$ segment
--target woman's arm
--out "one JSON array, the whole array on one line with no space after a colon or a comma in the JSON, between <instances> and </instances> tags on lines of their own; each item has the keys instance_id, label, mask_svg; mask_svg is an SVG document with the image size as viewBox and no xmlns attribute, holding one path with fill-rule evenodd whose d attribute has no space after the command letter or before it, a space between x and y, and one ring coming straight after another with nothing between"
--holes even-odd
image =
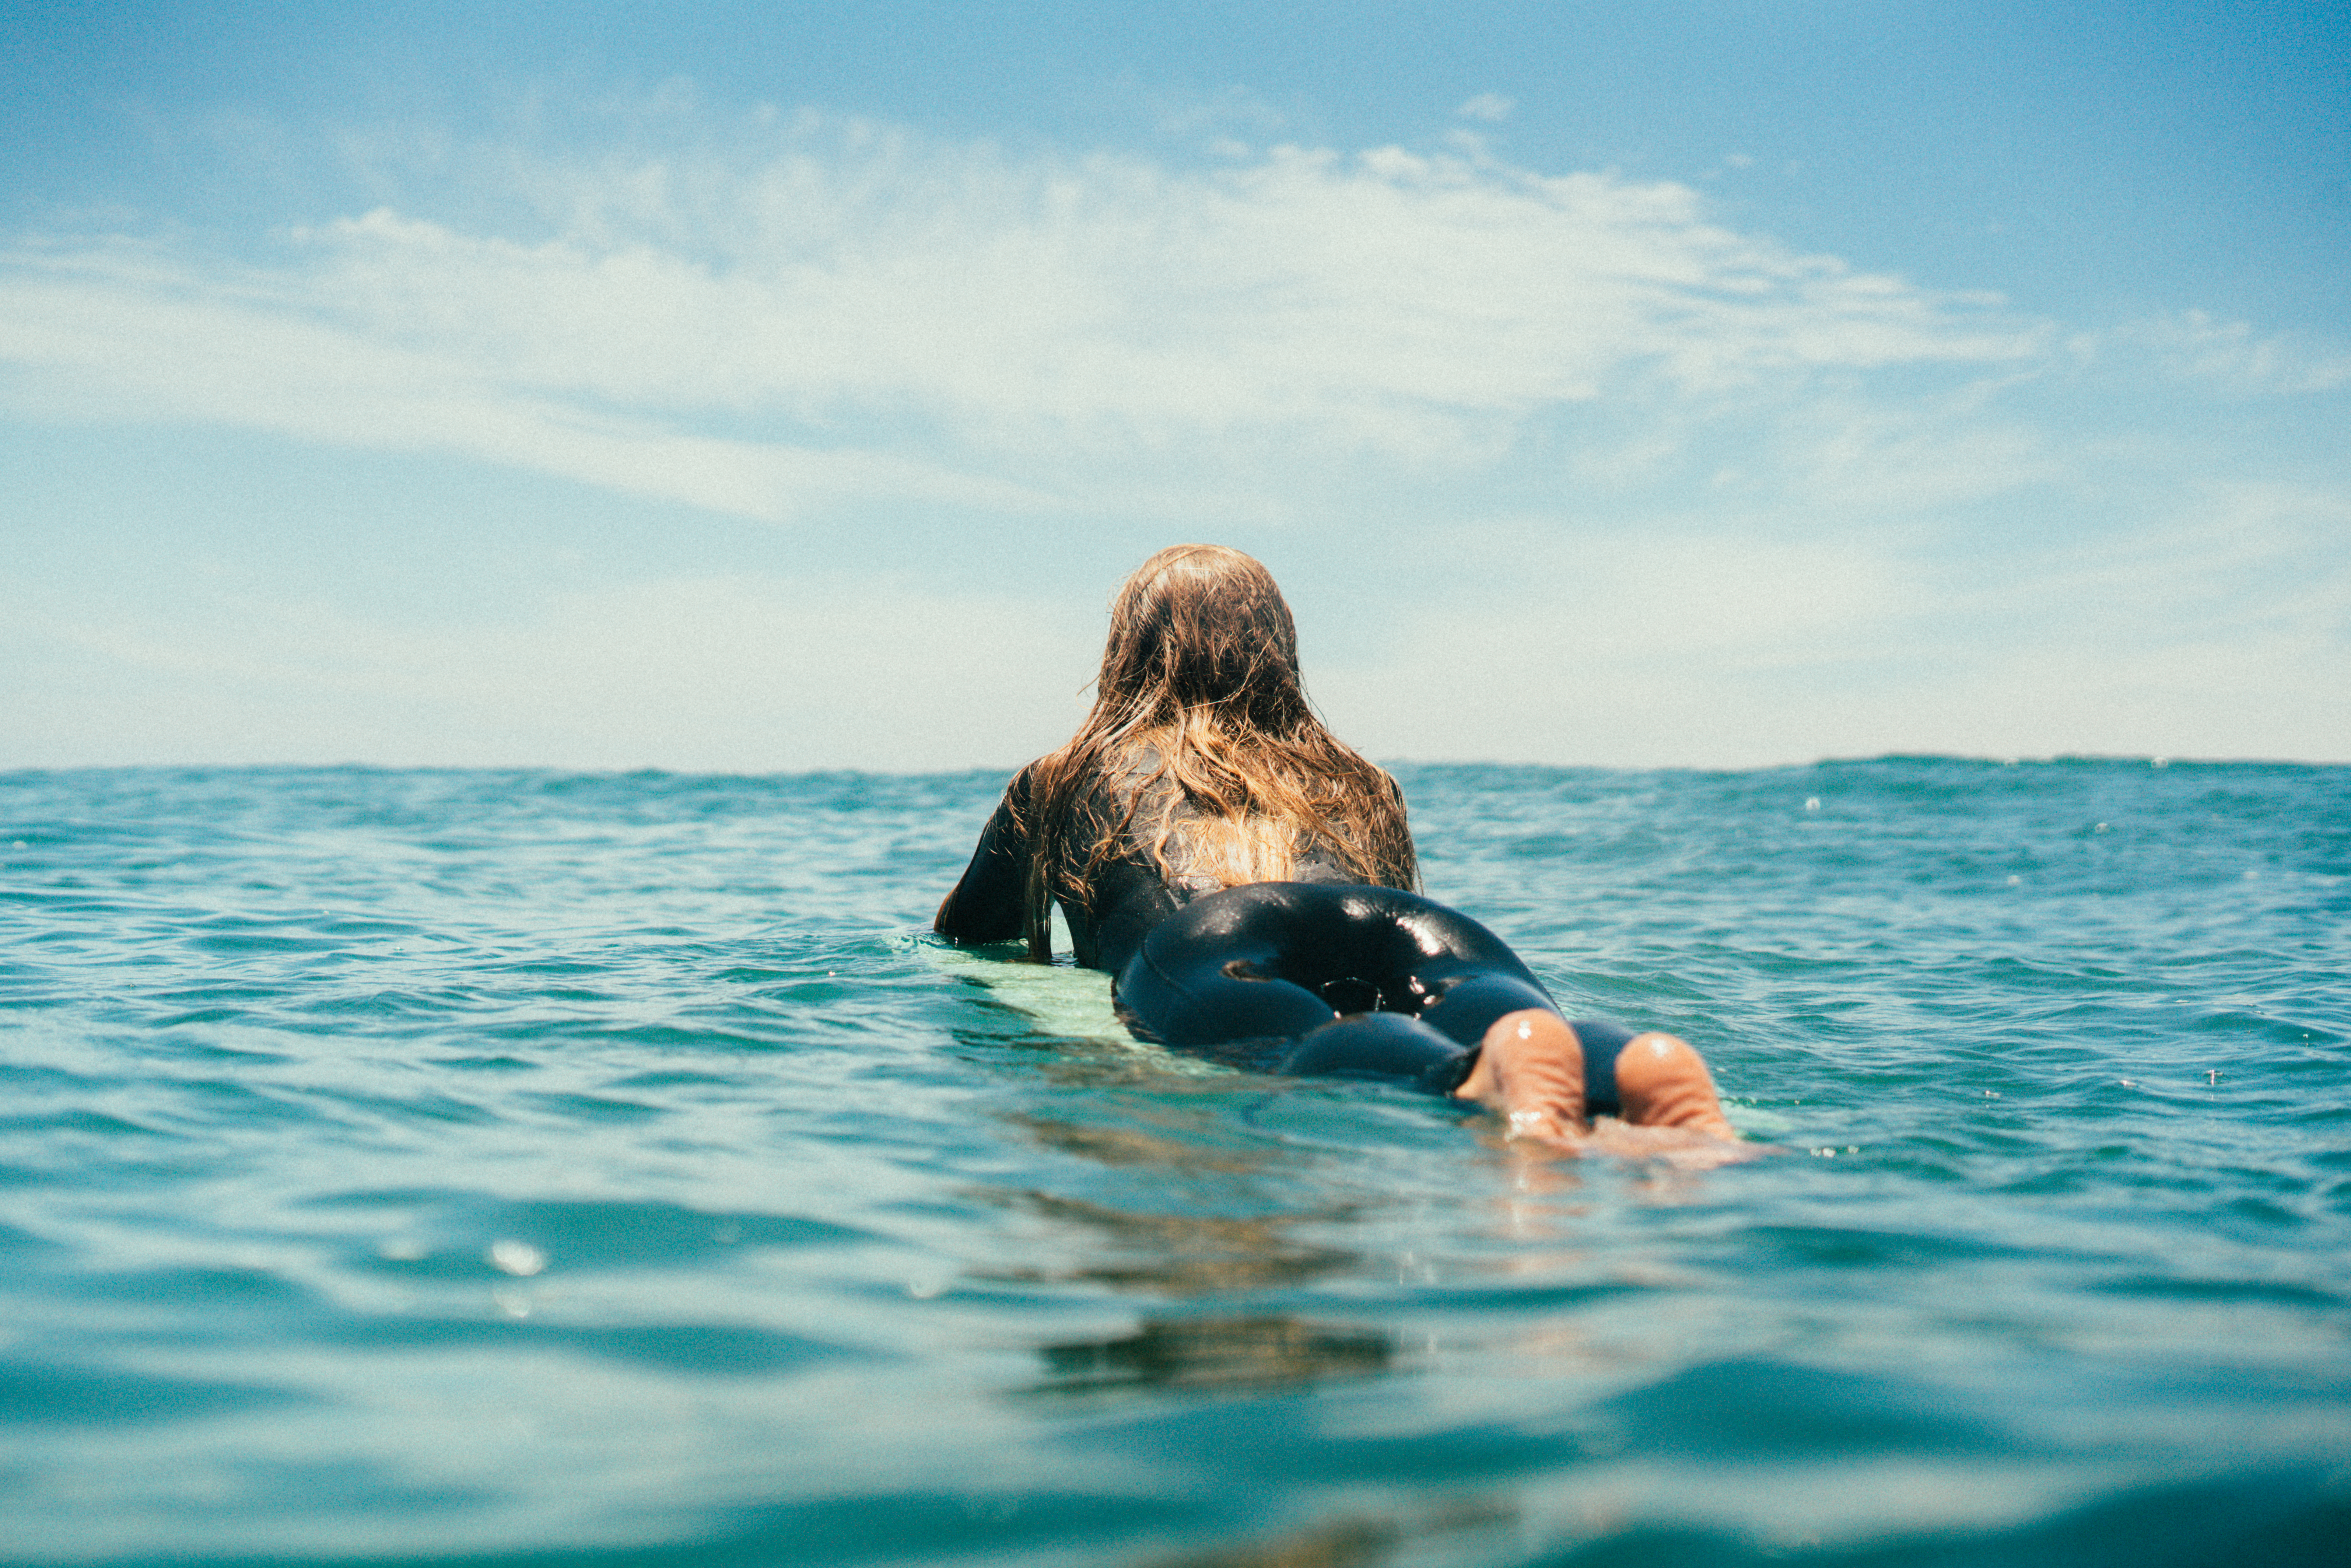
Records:
<instances>
[{"instance_id":1,"label":"woman's arm","mask_svg":"<svg viewBox=\"0 0 2351 1568\"><path fill-rule=\"evenodd\" d=\"M935 931L961 945L984 944L1013 939L1023 935L1024 905L1031 846L1019 807L1026 804L1028 775L1025 770L1014 781L983 831L974 854L963 876L939 906L934 924Z\"/></svg>"}]
</instances>

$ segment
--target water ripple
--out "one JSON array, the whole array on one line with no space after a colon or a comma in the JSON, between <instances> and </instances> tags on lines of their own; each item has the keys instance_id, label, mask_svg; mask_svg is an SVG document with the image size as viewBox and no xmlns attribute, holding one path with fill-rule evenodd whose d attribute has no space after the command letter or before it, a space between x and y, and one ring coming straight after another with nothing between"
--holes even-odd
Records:
<instances>
[{"instance_id":1,"label":"water ripple","mask_svg":"<svg viewBox=\"0 0 2351 1568\"><path fill-rule=\"evenodd\" d=\"M1708 1050L1740 1124L1786 1152L1713 1174L1535 1160L1458 1109L1372 1084L1287 1084L1203 1066L1124 1038L1100 977L945 949L917 936L1002 784L1002 776L728 778L510 771L171 769L0 774L0 1433L13 1562L932 1563L2328 1562L2340 1557L2351 1426L2351 770L2273 766L1893 759L1727 774L1476 768L1403 768L1431 890L1493 925L1573 1007L1675 1028Z\"/></svg>"}]
</instances>

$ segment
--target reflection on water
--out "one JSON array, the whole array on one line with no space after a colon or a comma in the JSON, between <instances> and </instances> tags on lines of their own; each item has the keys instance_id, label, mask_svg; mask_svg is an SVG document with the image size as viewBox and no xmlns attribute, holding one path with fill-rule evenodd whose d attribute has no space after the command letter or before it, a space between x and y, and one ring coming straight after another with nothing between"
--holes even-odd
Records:
<instances>
[{"instance_id":1,"label":"reflection on water","mask_svg":"<svg viewBox=\"0 0 2351 1568\"><path fill-rule=\"evenodd\" d=\"M1405 1533L1392 1521L1374 1519L1346 1519L1265 1542L1221 1549L1165 1561L1157 1568L1364 1568L1392 1559Z\"/></svg>"},{"instance_id":2,"label":"reflection on water","mask_svg":"<svg viewBox=\"0 0 2351 1568\"><path fill-rule=\"evenodd\" d=\"M985 1273L980 1277L1027 1281L1093 1281L1120 1290L1181 1296L1301 1284L1353 1269L1361 1260L1358 1253L1296 1240L1283 1234L1285 1226L1302 1221L1330 1222L1343 1217L1329 1214L1244 1218L1133 1213L1088 1201L1033 1192L981 1194L988 1199L1059 1221L1076 1221L1109 1233L1117 1251L1063 1269L1021 1268Z\"/></svg>"},{"instance_id":3,"label":"reflection on water","mask_svg":"<svg viewBox=\"0 0 2351 1568\"><path fill-rule=\"evenodd\" d=\"M1145 1322L1135 1333L1105 1341L1045 1345L1040 1351L1050 1376L1033 1392L1074 1393L1124 1388L1155 1388L1259 1390L1383 1373L1394 1359L1395 1346L1389 1336L1368 1329L1312 1322L1286 1315L1172 1319Z\"/></svg>"},{"instance_id":4,"label":"reflection on water","mask_svg":"<svg viewBox=\"0 0 2351 1568\"><path fill-rule=\"evenodd\" d=\"M1270 1539L1158 1560L1151 1568L1364 1568L1393 1561L1404 1549L1423 1539L1510 1524L1519 1518L1516 1509L1489 1499L1464 1499L1444 1503L1413 1516L1388 1517L1351 1515Z\"/></svg>"},{"instance_id":5,"label":"reflection on water","mask_svg":"<svg viewBox=\"0 0 2351 1568\"><path fill-rule=\"evenodd\" d=\"M1008 1124L1024 1129L1043 1146L1115 1167L1156 1166L1191 1171L1202 1170L1238 1175L1261 1168L1267 1162L1261 1153L1233 1149L1210 1151L1196 1139L1184 1140L1151 1134L1131 1126L1081 1124L1032 1115L1010 1115L1002 1119Z\"/></svg>"},{"instance_id":6,"label":"reflection on water","mask_svg":"<svg viewBox=\"0 0 2351 1568\"><path fill-rule=\"evenodd\" d=\"M1301 1284L1356 1268L1362 1260L1355 1251L1300 1240L1290 1233L1298 1225L1337 1226L1358 1218L1354 1206L1326 1203L1312 1208L1260 1215L1142 1211L1101 1199L1032 1189L980 1189L982 1200L1043 1218L1066 1232L1071 1260L1057 1266L1026 1264L984 1276L1026 1281L1091 1282L1126 1291L1183 1297ZM1166 1173L1166 1185L1153 1184L1151 1202L1198 1203L1203 1175L1225 1178L1262 1176L1270 1164L1267 1150L1214 1134L1211 1119L1163 1108L1092 1123L1028 1113L1002 1119L1041 1147L1116 1173ZM1259 1201L1252 1184L1243 1180L1226 1190L1245 1203ZM1155 1128L1134 1125L1135 1115L1158 1123Z\"/></svg>"}]
</instances>

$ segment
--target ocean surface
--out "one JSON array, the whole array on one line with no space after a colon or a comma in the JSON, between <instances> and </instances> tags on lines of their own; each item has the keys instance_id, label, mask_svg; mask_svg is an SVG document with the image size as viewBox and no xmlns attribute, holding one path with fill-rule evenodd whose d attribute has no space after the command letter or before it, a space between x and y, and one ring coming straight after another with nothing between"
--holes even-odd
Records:
<instances>
[{"instance_id":1,"label":"ocean surface","mask_svg":"<svg viewBox=\"0 0 2351 1568\"><path fill-rule=\"evenodd\" d=\"M1707 1051L1742 1132L1779 1152L1715 1171L1538 1156L1456 1106L1374 1084L1284 1081L1207 1068L1123 1037L1102 976L944 948L925 933L1004 778L225 769L0 773L0 1560L12 1563L938 1564L1344 1568L1356 1564L2341 1564L2351 1562L2351 768L1898 758L1733 773L1403 768L1428 890L1509 938L1568 1007L1676 1030Z\"/></svg>"}]
</instances>

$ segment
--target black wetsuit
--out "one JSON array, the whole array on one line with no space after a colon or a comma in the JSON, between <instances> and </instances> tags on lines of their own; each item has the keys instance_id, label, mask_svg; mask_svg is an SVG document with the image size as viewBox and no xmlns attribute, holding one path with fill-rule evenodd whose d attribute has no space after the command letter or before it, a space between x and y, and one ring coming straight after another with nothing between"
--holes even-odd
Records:
<instances>
[{"instance_id":1,"label":"black wetsuit","mask_svg":"<svg viewBox=\"0 0 2351 1568\"><path fill-rule=\"evenodd\" d=\"M1530 1008L1558 1014L1556 1003L1523 963L1491 932L1457 911L1410 893L1379 886L1268 883L1244 885L1200 896L1152 930L1119 974L1115 995L1122 1015L1140 1036L1256 1071L1403 1079L1432 1092L1449 1093L1468 1076L1488 1027L1506 1014ZM1604 1019L1576 1019L1573 1025L1584 1054L1587 1113L1618 1111L1614 1062L1633 1031Z\"/></svg>"},{"instance_id":2,"label":"black wetsuit","mask_svg":"<svg viewBox=\"0 0 2351 1568\"><path fill-rule=\"evenodd\" d=\"M1121 1018L1140 1036L1250 1071L1400 1079L1434 1092L1448 1093L1468 1076L1487 1027L1506 1013L1530 1008L1560 1012L1548 992L1502 941L1469 917L1409 892L1356 883L1329 849L1312 844L1296 857L1295 880L1220 888L1214 879L1164 872L1131 834L1123 851L1093 873L1086 903L1060 899L1079 964L1113 972ZM1030 775L1023 770L984 831L969 867L940 909L936 929L959 943L992 943L1019 936L1029 853ZM1575 1019L1573 1026L1584 1051L1588 1113L1617 1111L1614 1061L1633 1032L1608 1020ZM1117 799L1098 784L1084 803L1097 821ZM1134 820L1157 820L1149 795Z\"/></svg>"}]
</instances>

